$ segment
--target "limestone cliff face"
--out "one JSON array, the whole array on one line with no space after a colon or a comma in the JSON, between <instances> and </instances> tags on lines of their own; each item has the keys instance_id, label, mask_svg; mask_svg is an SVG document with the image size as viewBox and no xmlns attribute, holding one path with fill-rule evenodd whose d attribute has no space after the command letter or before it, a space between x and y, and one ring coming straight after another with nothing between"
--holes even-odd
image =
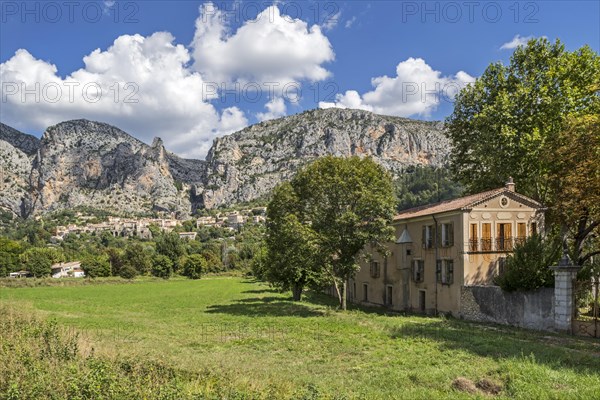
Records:
<instances>
[{"instance_id":1,"label":"limestone cliff face","mask_svg":"<svg viewBox=\"0 0 600 400\"><path fill-rule=\"evenodd\" d=\"M442 165L450 149L441 123L382 116L364 111L329 109L312 111L254 125L231 135L216 139L205 161L183 159L167 151L158 137L150 147L115 127L106 124L84 120L67 121L48 128L40 140L21 133L5 125L0 125L0 166L11 183L11 188L1 190L0 207L24 216L83 205L123 213L137 213L159 210L174 211L186 216L197 208L211 208L255 199L268 194L279 182L291 178L297 170L316 158L329 154L340 156L360 155L372 157L396 176L411 165Z\"/></svg>"},{"instance_id":2,"label":"limestone cliff face","mask_svg":"<svg viewBox=\"0 0 600 400\"><path fill-rule=\"evenodd\" d=\"M156 139L150 147L116 128L106 124L84 120L76 120L62 123L48 128L42 137L39 151L32 164L31 182L33 208L35 212L44 212L83 205L100 209L115 210L126 213L137 213L153 210L168 210L186 213L191 209L189 198L181 186L179 190L171 173L167 153L160 139Z\"/></svg>"},{"instance_id":3,"label":"limestone cliff face","mask_svg":"<svg viewBox=\"0 0 600 400\"><path fill-rule=\"evenodd\" d=\"M29 206L29 183L28 179L31 168L31 160L25 153L4 140L0 140L0 208L11 212L16 215L22 215Z\"/></svg>"},{"instance_id":4,"label":"limestone cliff face","mask_svg":"<svg viewBox=\"0 0 600 400\"><path fill-rule=\"evenodd\" d=\"M364 111L356 110L326 109L309 111L296 115L254 125L231 135L216 139L207 157L207 172L202 195L204 205L208 208L257 198L266 194L278 183L292 177L297 169L317 158L325 155L348 156L355 155L372 157L395 175L400 174L409 165L442 165L449 152L449 142L443 134L443 124L439 122L427 122L379 115Z\"/></svg>"}]
</instances>

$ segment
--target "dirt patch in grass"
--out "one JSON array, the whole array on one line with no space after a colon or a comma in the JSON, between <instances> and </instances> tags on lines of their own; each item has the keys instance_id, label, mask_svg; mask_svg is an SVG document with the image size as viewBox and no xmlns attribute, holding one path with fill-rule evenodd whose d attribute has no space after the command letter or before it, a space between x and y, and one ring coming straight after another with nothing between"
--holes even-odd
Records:
<instances>
[{"instance_id":1,"label":"dirt patch in grass","mask_svg":"<svg viewBox=\"0 0 600 400\"><path fill-rule=\"evenodd\" d=\"M478 390L475 384L470 380L466 378L462 377L457 377L452 383L452 387L456 390L463 392L469 393L470 394L474 394L478 393Z\"/></svg>"},{"instance_id":2,"label":"dirt patch in grass","mask_svg":"<svg viewBox=\"0 0 600 400\"><path fill-rule=\"evenodd\" d=\"M482 391L483 392L489 395L498 395L502 390L502 385L499 384L489 379L485 378L477 382L476 387Z\"/></svg>"},{"instance_id":3,"label":"dirt patch in grass","mask_svg":"<svg viewBox=\"0 0 600 400\"><path fill-rule=\"evenodd\" d=\"M481 379L476 383L467 378L462 377L458 377L452 382L452 386L455 390L466 393L471 394L481 394L481 393L494 396L499 394L502 390L502 385L499 384L489 379L485 378Z\"/></svg>"}]
</instances>

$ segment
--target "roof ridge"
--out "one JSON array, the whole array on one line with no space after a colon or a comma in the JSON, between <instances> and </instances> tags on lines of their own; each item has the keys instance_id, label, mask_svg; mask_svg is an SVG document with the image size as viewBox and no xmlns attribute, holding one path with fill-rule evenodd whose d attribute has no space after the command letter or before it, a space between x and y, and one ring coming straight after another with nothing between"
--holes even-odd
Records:
<instances>
[{"instance_id":1,"label":"roof ridge","mask_svg":"<svg viewBox=\"0 0 600 400\"><path fill-rule=\"evenodd\" d=\"M505 187L498 188L457 198L431 204L415 207L401 211L392 218L396 221L424 215L428 215L427 210L431 210L430 214L462 210L468 210L475 206L491 199L499 195L504 194L511 196L529 205L534 208L543 207L542 204L522 194L513 191Z\"/></svg>"},{"instance_id":2,"label":"roof ridge","mask_svg":"<svg viewBox=\"0 0 600 400\"><path fill-rule=\"evenodd\" d=\"M459 201L467 199L471 197L479 196L483 195L490 196L493 194L499 193L507 189L503 188L498 188L482 192L459 197L458 198L450 199L434 203L418 206L403 210L399 211L397 215L401 215L407 213L411 213L417 211L421 211L426 209L435 207L441 205Z\"/></svg>"}]
</instances>

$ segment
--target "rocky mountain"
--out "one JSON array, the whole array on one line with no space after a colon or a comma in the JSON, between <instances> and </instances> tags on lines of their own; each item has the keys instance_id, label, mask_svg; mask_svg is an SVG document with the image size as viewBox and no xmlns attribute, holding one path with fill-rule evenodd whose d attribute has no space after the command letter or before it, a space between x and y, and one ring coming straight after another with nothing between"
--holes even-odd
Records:
<instances>
[{"instance_id":1,"label":"rocky mountain","mask_svg":"<svg viewBox=\"0 0 600 400\"><path fill-rule=\"evenodd\" d=\"M449 151L449 142L442 133L443 124L384 116L357 110L328 109L311 111L254 125L236 133L216 139L205 161L184 159L167 151L159 138L147 145L115 127L102 123L83 120L67 121L48 128L40 140L3 125L0 131L0 171L4 171L4 186L0 200L0 207L24 216L84 205L124 213L136 213L158 210L174 211L186 215L198 208L210 208L248 201L267 195L277 183L292 177L297 170L312 160L327 154L370 156L397 175L411 165L443 165Z\"/></svg>"},{"instance_id":2,"label":"rocky mountain","mask_svg":"<svg viewBox=\"0 0 600 400\"><path fill-rule=\"evenodd\" d=\"M62 123L48 128L42 137L38 155L33 159L30 181L32 192L31 204L34 211L45 212L63 208L71 208L84 205L101 209L115 209L125 213L131 213L153 210L167 210L182 211L191 209L189 198L183 190L179 190L171 173L169 158L161 140L156 138L150 147L119 129L106 124L84 120L76 120Z\"/></svg>"},{"instance_id":3,"label":"rocky mountain","mask_svg":"<svg viewBox=\"0 0 600 400\"><path fill-rule=\"evenodd\" d=\"M29 174L31 170L31 159L22 151L4 140L0 140L0 209L8 210L17 215L24 215L26 211L29 189Z\"/></svg>"},{"instance_id":4,"label":"rocky mountain","mask_svg":"<svg viewBox=\"0 0 600 400\"><path fill-rule=\"evenodd\" d=\"M441 165L449 153L449 142L442 133L443 124L439 122L429 122L379 115L359 110L323 109L309 111L295 115L254 125L236 133L215 140L207 158L207 172L202 195L204 205L209 208L225 204L251 200L266 194L278 183L293 176L296 170L312 160L325 155L348 156L355 155L372 157L395 175L401 173L407 166L421 164Z\"/></svg>"},{"instance_id":5,"label":"rocky mountain","mask_svg":"<svg viewBox=\"0 0 600 400\"><path fill-rule=\"evenodd\" d=\"M29 156L33 156L37 151L40 145L40 140L34 136L23 133L11 127L0 122L0 141L6 142L22 152Z\"/></svg>"}]
</instances>

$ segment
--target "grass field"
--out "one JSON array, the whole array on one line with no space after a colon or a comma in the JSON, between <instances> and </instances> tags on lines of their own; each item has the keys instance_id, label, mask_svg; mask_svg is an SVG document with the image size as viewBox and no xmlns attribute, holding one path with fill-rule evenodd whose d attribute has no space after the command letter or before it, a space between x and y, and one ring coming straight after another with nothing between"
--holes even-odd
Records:
<instances>
[{"instance_id":1,"label":"grass field","mask_svg":"<svg viewBox=\"0 0 600 400\"><path fill-rule=\"evenodd\" d=\"M213 388L205 383L202 390L219 399L223 385L234 388L241 398L363 398L367 399L468 397L531 398L600 398L600 342L495 326L479 325L456 320L413 316L386 315L377 309L354 309L347 312L335 311L335 301L319 294L309 294L305 301L298 304L291 302L289 295L277 293L265 285L238 278L213 277L196 281L187 280L153 281L121 285L113 284L58 287L0 288L0 310L37 315L84 334L79 340L94 348L94 354L109 359L134 359L145 363L170 366L189 374L208 374L219 378ZM475 393L468 382L482 383ZM184 383L179 388L184 393L193 390Z\"/></svg>"}]
</instances>

